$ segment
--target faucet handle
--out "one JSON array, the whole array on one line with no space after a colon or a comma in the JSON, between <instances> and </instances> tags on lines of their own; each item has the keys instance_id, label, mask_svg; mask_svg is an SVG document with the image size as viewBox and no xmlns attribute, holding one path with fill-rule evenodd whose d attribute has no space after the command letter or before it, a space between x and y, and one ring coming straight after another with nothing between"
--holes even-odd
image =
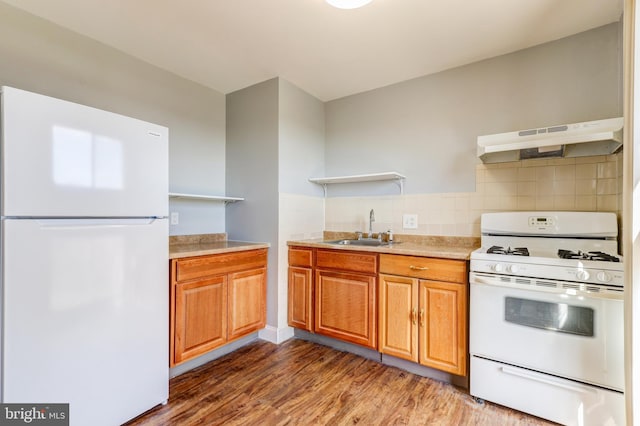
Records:
<instances>
[{"instance_id":1,"label":"faucet handle","mask_svg":"<svg viewBox=\"0 0 640 426\"><path fill-rule=\"evenodd\" d=\"M363 233L360 231L356 231L355 234L356 234L356 238L357 240L361 240L362 238Z\"/></svg>"}]
</instances>

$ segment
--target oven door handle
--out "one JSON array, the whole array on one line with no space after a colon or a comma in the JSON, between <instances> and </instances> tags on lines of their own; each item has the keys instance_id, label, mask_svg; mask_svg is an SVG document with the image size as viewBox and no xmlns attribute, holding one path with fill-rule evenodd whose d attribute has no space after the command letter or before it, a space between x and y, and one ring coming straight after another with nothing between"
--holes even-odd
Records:
<instances>
[{"instance_id":1,"label":"oven door handle","mask_svg":"<svg viewBox=\"0 0 640 426\"><path fill-rule=\"evenodd\" d=\"M594 394L598 392L596 390L585 387L581 387L577 385L573 385L565 383L559 382L532 374L509 367L503 366L501 369L503 373L508 374L535 381L554 386L566 389L573 392L587 394L587 393Z\"/></svg>"},{"instance_id":2,"label":"oven door handle","mask_svg":"<svg viewBox=\"0 0 640 426\"><path fill-rule=\"evenodd\" d=\"M471 282L471 284L478 284L493 285L497 284L497 280L494 278L487 278L480 276L477 274L473 274L473 278Z\"/></svg>"}]
</instances>

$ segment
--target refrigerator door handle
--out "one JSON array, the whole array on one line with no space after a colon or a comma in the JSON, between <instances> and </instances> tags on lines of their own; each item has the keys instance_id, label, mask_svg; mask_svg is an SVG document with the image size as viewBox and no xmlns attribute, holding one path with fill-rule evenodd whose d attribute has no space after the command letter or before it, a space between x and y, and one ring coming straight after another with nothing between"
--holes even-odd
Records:
<instances>
[{"instance_id":1,"label":"refrigerator door handle","mask_svg":"<svg viewBox=\"0 0 640 426\"><path fill-rule=\"evenodd\" d=\"M150 225L160 218L152 217L146 217L142 218L69 218L33 219L38 223L41 228L69 228L86 227L123 226L131 226Z\"/></svg>"}]
</instances>

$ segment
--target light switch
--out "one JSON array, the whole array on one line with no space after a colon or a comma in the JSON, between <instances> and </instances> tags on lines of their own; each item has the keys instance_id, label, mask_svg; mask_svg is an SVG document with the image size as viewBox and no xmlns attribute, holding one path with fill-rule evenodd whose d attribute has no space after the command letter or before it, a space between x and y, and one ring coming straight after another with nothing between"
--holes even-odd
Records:
<instances>
[{"instance_id":1,"label":"light switch","mask_svg":"<svg viewBox=\"0 0 640 426\"><path fill-rule=\"evenodd\" d=\"M179 223L179 213L177 212L171 212L170 217L170 224L173 225L178 225Z\"/></svg>"},{"instance_id":2,"label":"light switch","mask_svg":"<svg viewBox=\"0 0 640 426\"><path fill-rule=\"evenodd\" d=\"M416 214L403 214L403 228L406 229L417 229L418 227L418 215Z\"/></svg>"}]
</instances>

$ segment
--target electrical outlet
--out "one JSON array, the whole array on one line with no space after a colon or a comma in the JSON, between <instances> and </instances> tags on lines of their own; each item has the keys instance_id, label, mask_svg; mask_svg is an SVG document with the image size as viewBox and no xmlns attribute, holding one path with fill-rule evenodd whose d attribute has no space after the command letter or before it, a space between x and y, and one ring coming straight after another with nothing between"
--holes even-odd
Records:
<instances>
[{"instance_id":1,"label":"electrical outlet","mask_svg":"<svg viewBox=\"0 0 640 426\"><path fill-rule=\"evenodd\" d=\"M179 213L177 212L171 212L170 217L170 224L173 225L178 225L179 223Z\"/></svg>"},{"instance_id":2,"label":"electrical outlet","mask_svg":"<svg viewBox=\"0 0 640 426\"><path fill-rule=\"evenodd\" d=\"M417 229L418 227L418 215L416 214L403 214L403 228L406 229Z\"/></svg>"}]
</instances>

